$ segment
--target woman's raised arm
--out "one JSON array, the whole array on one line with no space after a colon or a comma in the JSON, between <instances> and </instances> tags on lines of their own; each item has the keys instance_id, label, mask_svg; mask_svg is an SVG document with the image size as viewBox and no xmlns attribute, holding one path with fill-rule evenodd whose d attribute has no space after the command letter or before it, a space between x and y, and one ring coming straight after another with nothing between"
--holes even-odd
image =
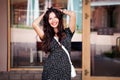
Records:
<instances>
[{"instance_id":1,"label":"woman's raised arm","mask_svg":"<svg viewBox=\"0 0 120 80\"><path fill-rule=\"evenodd\" d=\"M73 11L66 10L62 10L63 13L69 15L70 17L69 25L67 26L69 26L72 33L75 31L76 25L76 13Z\"/></svg>"},{"instance_id":2,"label":"woman's raised arm","mask_svg":"<svg viewBox=\"0 0 120 80\"><path fill-rule=\"evenodd\" d=\"M41 39L43 39L44 34L43 29L39 27L39 24L43 17L45 13L44 13L41 15L33 21L32 26Z\"/></svg>"}]
</instances>

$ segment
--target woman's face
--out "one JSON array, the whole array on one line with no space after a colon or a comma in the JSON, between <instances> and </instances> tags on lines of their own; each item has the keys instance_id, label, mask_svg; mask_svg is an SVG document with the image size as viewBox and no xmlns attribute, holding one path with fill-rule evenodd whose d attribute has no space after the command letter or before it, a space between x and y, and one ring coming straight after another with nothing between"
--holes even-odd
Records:
<instances>
[{"instance_id":1,"label":"woman's face","mask_svg":"<svg viewBox=\"0 0 120 80\"><path fill-rule=\"evenodd\" d=\"M56 16L54 12L51 12L49 15L49 20L48 20L50 25L52 26L50 27L57 28L58 24L59 24L59 20Z\"/></svg>"}]
</instances>

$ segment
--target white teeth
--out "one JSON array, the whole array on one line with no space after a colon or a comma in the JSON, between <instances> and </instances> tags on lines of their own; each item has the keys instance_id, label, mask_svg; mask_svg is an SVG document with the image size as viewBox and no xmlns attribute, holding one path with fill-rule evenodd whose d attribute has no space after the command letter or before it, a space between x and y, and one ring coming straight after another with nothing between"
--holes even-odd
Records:
<instances>
[{"instance_id":1,"label":"white teeth","mask_svg":"<svg viewBox=\"0 0 120 80\"><path fill-rule=\"evenodd\" d=\"M56 23L51 23L54 25L56 25Z\"/></svg>"}]
</instances>

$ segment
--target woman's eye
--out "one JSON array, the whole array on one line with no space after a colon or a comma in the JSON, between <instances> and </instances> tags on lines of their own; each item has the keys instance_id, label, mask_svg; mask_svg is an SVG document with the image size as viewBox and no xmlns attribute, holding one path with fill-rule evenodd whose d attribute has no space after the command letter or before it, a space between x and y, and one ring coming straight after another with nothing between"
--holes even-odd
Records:
<instances>
[{"instance_id":1,"label":"woman's eye","mask_svg":"<svg viewBox=\"0 0 120 80\"><path fill-rule=\"evenodd\" d=\"M49 18L50 21L52 18Z\"/></svg>"}]
</instances>

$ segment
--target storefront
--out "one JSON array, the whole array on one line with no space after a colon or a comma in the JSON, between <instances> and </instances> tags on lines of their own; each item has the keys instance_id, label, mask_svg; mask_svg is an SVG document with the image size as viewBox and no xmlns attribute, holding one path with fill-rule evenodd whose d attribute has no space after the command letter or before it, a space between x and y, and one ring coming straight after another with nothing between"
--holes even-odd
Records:
<instances>
[{"instance_id":1,"label":"storefront","mask_svg":"<svg viewBox=\"0 0 120 80\"><path fill-rule=\"evenodd\" d=\"M47 56L40 48L40 40L33 29L31 25L32 21L41 14L49 7L53 6L54 7L71 10L75 11L77 16L76 29L76 30L71 42L72 46L71 50L71 57L73 64L75 67L77 71L82 73L82 80L113 80L119 80L120 74L120 68L119 70L120 64L120 13L120 0L113 1L111 0L58 0L8 0L8 25L7 30L8 36L7 47L8 49L6 53L8 53L7 66L8 71L17 70L41 70L42 72L43 63ZM64 25L68 28L67 23L69 19L68 16L64 16ZM42 28L42 23L40 25Z\"/></svg>"}]
</instances>

